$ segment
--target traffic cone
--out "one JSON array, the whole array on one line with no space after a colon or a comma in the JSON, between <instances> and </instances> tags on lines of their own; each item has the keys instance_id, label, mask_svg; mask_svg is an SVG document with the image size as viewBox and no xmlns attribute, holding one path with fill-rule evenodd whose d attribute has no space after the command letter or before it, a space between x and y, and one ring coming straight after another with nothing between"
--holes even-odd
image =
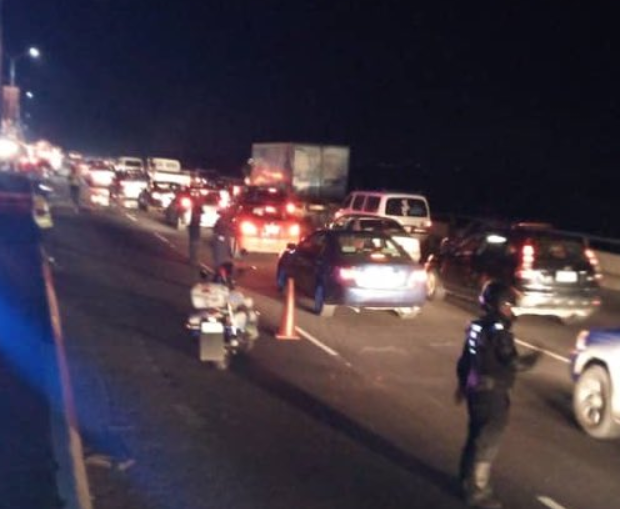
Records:
<instances>
[{"instance_id":1,"label":"traffic cone","mask_svg":"<svg viewBox=\"0 0 620 509\"><path fill-rule=\"evenodd\" d=\"M287 282L286 297L280 328L275 337L279 340L300 340L301 338L295 328L295 319L294 315L295 309L295 297L294 295L295 291L293 278L288 278Z\"/></svg>"}]
</instances>

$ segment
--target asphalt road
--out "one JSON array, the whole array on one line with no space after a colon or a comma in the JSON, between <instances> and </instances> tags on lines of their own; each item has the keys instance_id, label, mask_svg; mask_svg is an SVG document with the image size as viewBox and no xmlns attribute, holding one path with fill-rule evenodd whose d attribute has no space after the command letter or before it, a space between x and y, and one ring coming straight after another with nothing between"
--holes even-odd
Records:
<instances>
[{"instance_id":1,"label":"asphalt road","mask_svg":"<svg viewBox=\"0 0 620 509\"><path fill-rule=\"evenodd\" d=\"M274 339L282 307L274 285L275 257L251 255L242 262L257 269L245 271L238 282L254 297L261 314L263 332L254 352L228 372L216 372L198 361L196 347L182 328L190 307L189 288L197 278L186 262L186 236L163 224L156 215L110 210L79 213L58 206L51 248L56 261L55 273L79 413L89 456L89 471L96 507L217 507L256 508L463 507L456 494L455 471L465 431L465 408L453 404L454 364L461 347L464 328L475 310L454 302L429 302L415 321L402 321L388 312L355 312L343 308L331 319L319 319L307 311L308 303L300 299L296 318L304 340L282 342ZM547 352L534 371L522 375L513 397L512 421L495 468L495 487L508 508L536 507L606 509L619 506L620 488L616 481L620 467L619 442L595 442L578 430L572 418L567 358L578 329L542 319L521 319L515 327L518 338ZM613 295L592 323L613 324L619 308ZM109 455L111 462L97 461L96 453Z\"/></svg>"}]
</instances>

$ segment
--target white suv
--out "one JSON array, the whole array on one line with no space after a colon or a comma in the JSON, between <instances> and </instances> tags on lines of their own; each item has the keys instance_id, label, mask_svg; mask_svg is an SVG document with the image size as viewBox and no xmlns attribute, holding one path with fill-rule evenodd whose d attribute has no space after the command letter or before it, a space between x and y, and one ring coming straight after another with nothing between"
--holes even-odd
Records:
<instances>
[{"instance_id":1,"label":"white suv","mask_svg":"<svg viewBox=\"0 0 620 509\"><path fill-rule=\"evenodd\" d=\"M408 233L424 238L428 235L432 223L427 199L423 195L393 192L371 191L354 191L349 194L336 214L336 218L346 215L357 214L386 217L396 220L403 226Z\"/></svg>"},{"instance_id":2,"label":"white suv","mask_svg":"<svg viewBox=\"0 0 620 509\"><path fill-rule=\"evenodd\" d=\"M573 407L576 420L586 433L597 439L608 439L620 437L620 329L610 330L601 329L581 331L578 336L572 358L571 373L575 382L573 397Z\"/></svg>"}]
</instances>

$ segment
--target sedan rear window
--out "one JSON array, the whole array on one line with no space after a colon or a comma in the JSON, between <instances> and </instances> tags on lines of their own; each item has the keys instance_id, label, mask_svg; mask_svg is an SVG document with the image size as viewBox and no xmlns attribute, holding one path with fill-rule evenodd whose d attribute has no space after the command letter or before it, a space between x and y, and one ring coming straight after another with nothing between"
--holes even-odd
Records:
<instances>
[{"instance_id":1,"label":"sedan rear window","mask_svg":"<svg viewBox=\"0 0 620 509\"><path fill-rule=\"evenodd\" d=\"M379 219L365 219L359 221L361 231L380 231L392 233L401 233L405 232L404 228L397 222L392 220L377 218Z\"/></svg>"},{"instance_id":2,"label":"sedan rear window","mask_svg":"<svg viewBox=\"0 0 620 509\"><path fill-rule=\"evenodd\" d=\"M389 237L381 235L339 235L337 238L339 253L347 257L364 257L370 259L375 259L379 262L381 258L393 260L407 259L408 255Z\"/></svg>"},{"instance_id":3,"label":"sedan rear window","mask_svg":"<svg viewBox=\"0 0 620 509\"><path fill-rule=\"evenodd\" d=\"M428 217L428 210L425 202L421 199L402 197L397 198L391 198L387 200L386 207L386 215L390 216L409 217Z\"/></svg>"}]
</instances>

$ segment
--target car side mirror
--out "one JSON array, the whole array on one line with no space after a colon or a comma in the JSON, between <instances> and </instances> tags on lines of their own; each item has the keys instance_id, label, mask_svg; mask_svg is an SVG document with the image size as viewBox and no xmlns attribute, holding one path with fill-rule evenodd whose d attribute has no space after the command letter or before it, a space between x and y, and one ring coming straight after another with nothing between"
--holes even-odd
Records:
<instances>
[{"instance_id":1,"label":"car side mirror","mask_svg":"<svg viewBox=\"0 0 620 509\"><path fill-rule=\"evenodd\" d=\"M202 280L206 280L210 279L211 275L206 269L202 268L199 273L200 279Z\"/></svg>"},{"instance_id":2,"label":"car side mirror","mask_svg":"<svg viewBox=\"0 0 620 509\"><path fill-rule=\"evenodd\" d=\"M287 243L286 248L288 249L286 250L291 250L291 251L296 249L297 245L294 243Z\"/></svg>"}]
</instances>

